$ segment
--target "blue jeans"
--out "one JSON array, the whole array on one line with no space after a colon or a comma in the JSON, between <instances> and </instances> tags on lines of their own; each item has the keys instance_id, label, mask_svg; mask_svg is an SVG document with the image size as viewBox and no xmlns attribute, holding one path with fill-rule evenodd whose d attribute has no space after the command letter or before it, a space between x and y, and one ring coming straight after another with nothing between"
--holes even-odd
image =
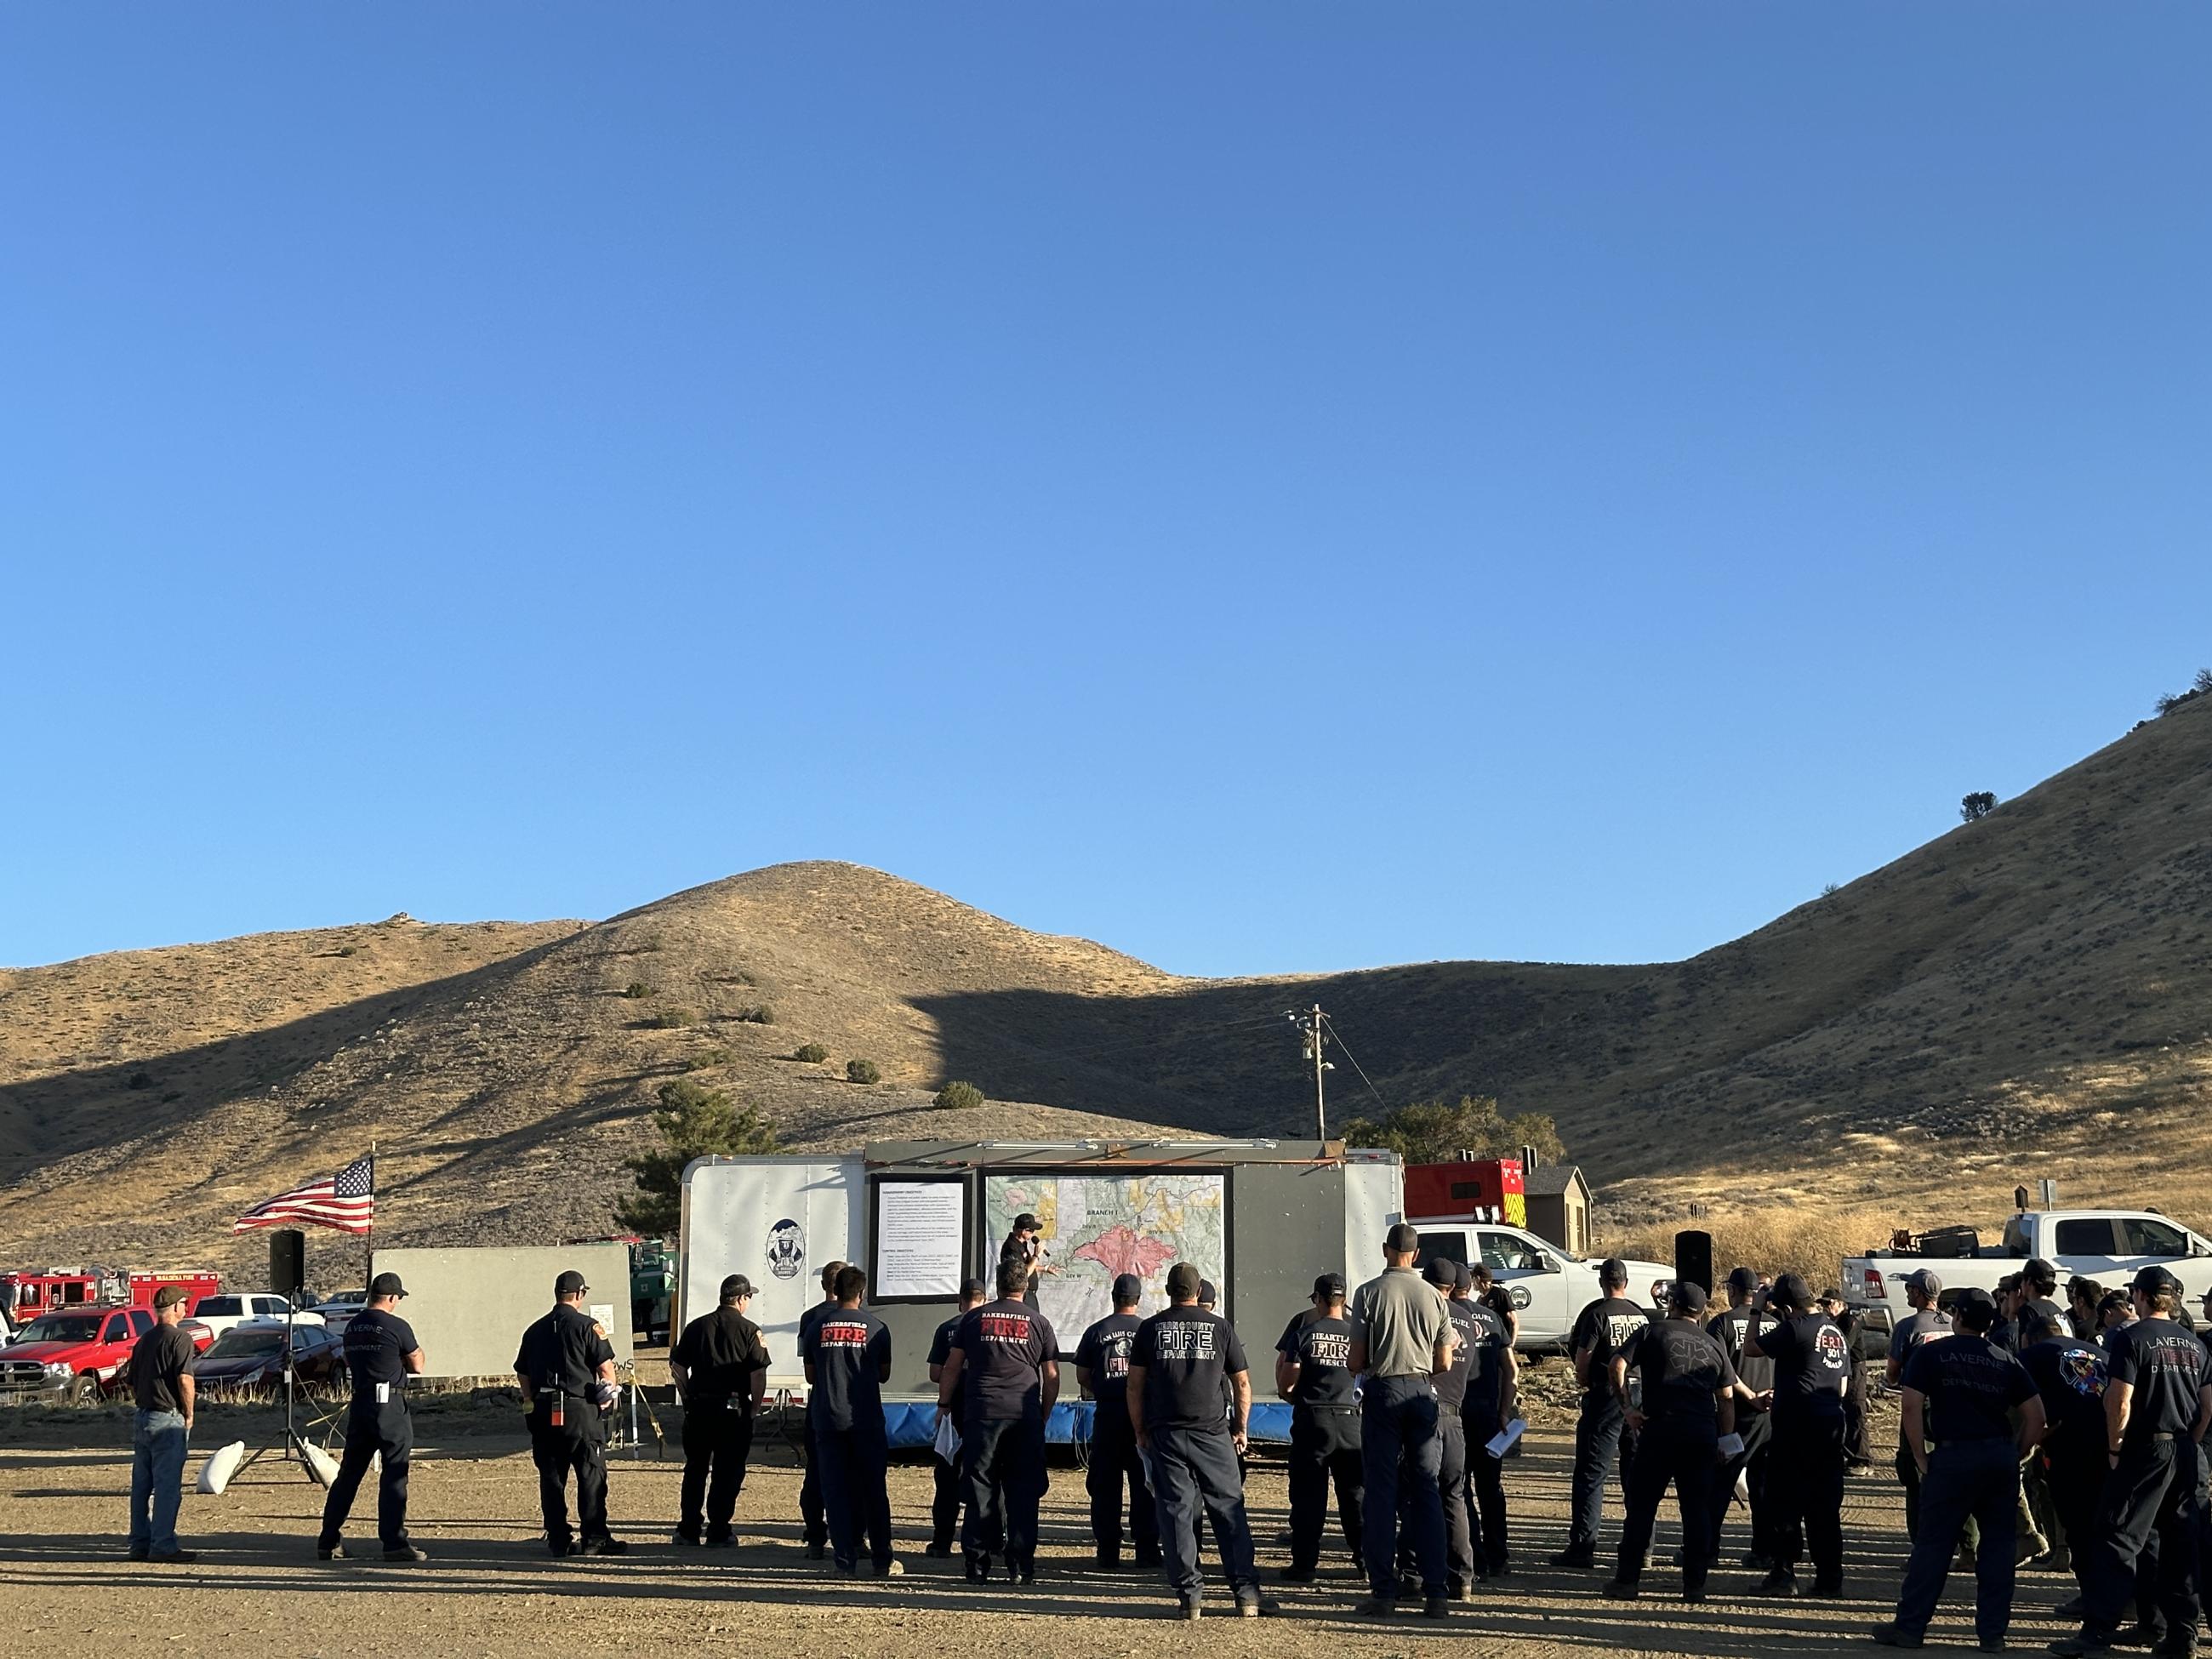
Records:
<instances>
[{"instance_id":1,"label":"blue jeans","mask_svg":"<svg viewBox=\"0 0 2212 1659\"><path fill-rule=\"evenodd\" d=\"M179 1413L138 1411L134 1421L130 1547L158 1554L172 1553L179 1548L175 1523L181 1500L181 1480L188 1447L185 1419Z\"/></svg>"},{"instance_id":2,"label":"blue jeans","mask_svg":"<svg viewBox=\"0 0 2212 1659\"><path fill-rule=\"evenodd\" d=\"M1364 1561L1375 1597L1395 1601L1399 1590L1395 1568L1401 1458L1404 1478L1410 1483L1406 1520L1426 1597L1441 1597L1446 1594L1445 1536L1440 1482L1443 1447L1438 1430L1439 1407L1431 1382L1426 1376L1369 1378L1362 1390L1362 1457L1364 1489Z\"/></svg>"}]
</instances>

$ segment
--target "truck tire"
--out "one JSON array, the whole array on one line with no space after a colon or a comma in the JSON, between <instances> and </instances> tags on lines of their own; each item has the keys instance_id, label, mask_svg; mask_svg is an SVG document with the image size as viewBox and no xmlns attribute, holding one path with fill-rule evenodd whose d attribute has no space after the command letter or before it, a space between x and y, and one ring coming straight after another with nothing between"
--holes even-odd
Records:
<instances>
[{"instance_id":1,"label":"truck tire","mask_svg":"<svg viewBox=\"0 0 2212 1659\"><path fill-rule=\"evenodd\" d=\"M65 1389L65 1398L72 1404L88 1404L96 1401L100 1396L99 1379L89 1373L80 1373L70 1380Z\"/></svg>"}]
</instances>

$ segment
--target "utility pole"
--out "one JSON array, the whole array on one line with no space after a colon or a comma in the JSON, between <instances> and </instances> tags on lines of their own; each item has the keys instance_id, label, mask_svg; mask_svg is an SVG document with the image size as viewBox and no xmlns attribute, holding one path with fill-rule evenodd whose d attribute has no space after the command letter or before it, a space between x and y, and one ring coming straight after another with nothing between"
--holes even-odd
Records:
<instances>
[{"instance_id":1,"label":"utility pole","mask_svg":"<svg viewBox=\"0 0 2212 1659\"><path fill-rule=\"evenodd\" d=\"M1309 1012L1290 1011L1285 1016L1301 1033L1304 1042L1304 1056L1313 1066L1316 1139L1327 1140L1324 1073L1334 1066L1324 1059L1327 1037L1324 1011L1317 1002Z\"/></svg>"}]
</instances>

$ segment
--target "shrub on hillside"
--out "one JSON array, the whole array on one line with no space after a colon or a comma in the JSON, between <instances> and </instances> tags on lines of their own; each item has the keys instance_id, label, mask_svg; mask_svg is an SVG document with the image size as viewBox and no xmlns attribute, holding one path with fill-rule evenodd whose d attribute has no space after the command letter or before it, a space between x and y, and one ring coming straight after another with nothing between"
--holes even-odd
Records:
<instances>
[{"instance_id":1,"label":"shrub on hillside","mask_svg":"<svg viewBox=\"0 0 2212 1659\"><path fill-rule=\"evenodd\" d=\"M810 1042L801 1046L794 1051L793 1057L795 1060L811 1064L823 1063L829 1059L829 1052L824 1046L815 1042Z\"/></svg>"},{"instance_id":2,"label":"shrub on hillside","mask_svg":"<svg viewBox=\"0 0 2212 1659\"><path fill-rule=\"evenodd\" d=\"M848 1081L864 1085L874 1085L881 1080L881 1072L873 1061L864 1059L854 1059L847 1061L846 1073Z\"/></svg>"},{"instance_id":3,"label":"shrub on hillside","mask_svg":"<svg viewBox=\"0 0 2212 1659\"><path fill-rule=\"evenodd\" d=\"M2179 693L2161 695L2155 699L2154 706L2156 715L2163 717L2189 702L2212 692L2212 668L2200 668L2197 672L2189 689Z\"/></svg>"},{"instance_id":4,"label":"shrub on hillside","mask_svg":"<svg viewBox=\"0 0 2212 1659\"><path fill-rule=\"evenodd\" d=\"M1972 792L1962 798L1960 809L1961 822L1972 823L1990 815L1997 804L1997 799L1992 792Z\"/></svg>"},{"instance_id":5,"label":"shrub on hillside","mask_svg":"<svg viewBox=\"0 0 2212 1659\"><path fill-rule=\"evenodd\" d=\"M738 1021L767 1025L775 1023L773 1008L767 1005L739 1007L732 1017Z\"/></svg>"},{"instance_id":6,"label":"shrub on hillside","mask_svg":"<svg viewBox=\"0 0 2212 1659\"><path fill-rule=\"evenodd\" d=\"M683 1071L689 1072L714 1068L726 1064L731 1057L729 1049L717 1047L708 1049L685 1059L680 1062Z\"/></svg>"},{"instance_id":7,"label":"shrub on hillside","mask_svg":"<svg viewBox=\"0 0 2212 1659\"><path fill-rule=\"evenodd\" d=\"M694 1023L696 1016L689 1010L672 1009L658 1012L649 1017L643 1024L649 1029L675 1029L687 1026Z\"/></svg>"},{"instance_id":8,"label":"shrub on hillside","mask_svg":"<svg viewBox=\"0 0 2212 1659\"><path fill-rule=\"evenodd\" d=\"M775 1151L779 1143L774 1127L751 1106L738 1107L726 1091L710 1089L690 1079L679 1079L663 1085L657 1093L661 1109L653 1119L666 1149L625 1160L636 1184L638 1196L617 1210L621 1225L650 1237L673 1235L678 1225L682 1170L692 1161L702 1157L763 1153Z\"/></svg>"},{"instance_id":9,"label":"shrub on hillside","mask_svg":"<svg viewBox=\"0 0 2212 1659\"><path fill-rule=\"evenodd\" d=\"M1533 1147L1544 1163L1563 1162L1566 1153L1553 1119L1547 1114L1523 1113L1506 1117L1494 1097L1462 1096L1455 1106L1438 1102L1416 1103L1385 1114L1380 1120L1354 1119L1343 1127L1340 1136L1348 1146L1395 1150L1407 1164L1452 1161L1466 1150L1477 1158L1517 1158L1523 1146Z\"/></svg>"},{"instance_id":10,"label":"shrub on hillside","mask_svg":"<svg viewBox=\"0 0 2212 1659\"><path fill-rule=\"evenodd\" d=\"M984 1104L986 1097L980 1087L963 1080L952 1080L945 1085L934 1096L934 1104L939 1109L956 1111L974 1109Z\"/></svg>"},{"instance_id":11,"label":"shrub on hillside","mask_svg":"<svg viewBox=\"0 0 2212 1659\"><path fill-rule=\"evenodd\" d=\"M643 981L633 981L627 985L622 995L630 1000L641 1000L650 995L650 988Z\"/></svg>"}]
</instances>

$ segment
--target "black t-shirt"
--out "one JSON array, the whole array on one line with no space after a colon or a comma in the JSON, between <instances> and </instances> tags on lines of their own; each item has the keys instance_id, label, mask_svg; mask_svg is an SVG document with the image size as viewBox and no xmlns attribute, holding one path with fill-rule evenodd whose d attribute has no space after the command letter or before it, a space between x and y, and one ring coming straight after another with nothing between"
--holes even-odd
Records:
<instances>
[{"instance_id":1,"label":"black t-shirt","mask_svg":"<svg viewBox=\"0 0 2212 1659\"><path fill-rule=\"evenodd\" d=\"M1621 1352L1631 1375L1641 1379L1641 1409L1650 1421L1717 1432L1717 1391L1735 1387L1737 1374L1720 1344L1687 1319L1669 1319L1645 1325L1632 1334Z\"/></svg>"},{"instance_id":2,"label":"black t-shirt","mask_svg":"<svg viewBox=\"0 0 2212 1659\"><path fill-rule=\"evenodd\" d=\"M1172 1307L1144 1321L1131 1352L1131 1364L1146 1370L1142 1399L1143 1419L1147 1430L1176 1429L1230 1431L1222 1406L1228 1376L1248 1370L1247 1359L1233 1326L1219 1316L1192 1305Z\"/></svg>"},{"instance_id":3,"label":"black t-shirt","mask_svg":"<svg viewBox=\"0 0 2212 1659\"><path fill-rule=\"evenodd\" d=\"M2102 1452L2107 1446L2102 1396L2108 1376L2106 1356L2100 1346L2067 1335L2032 1344L2019 1358L2041 1395L2055 1440L2093 1452Z\"/></svg>"},{"instance_id":4,"label":"black t-shirt","mask_svg":"<svg viewBox=\"0 0 2212 1659\"><path fill-rule=\"evenodd\" d=\"M2154 1316L2115 1330L2109 1365L2110 1381L2131 1384L2133 1393L2124 1445L2135 1446L2155 1434L2182 1435L2192 1431L2200 1407L2200 1391L2208 1380L2208 1351L2193 1335L2172 1321Z\"/></svg>"},{"instance_id":5,"label":"black t-shirt","mask_svg":"<svg viewBox=\"0 0 2212 1659\"><path fill-rule=\"evenodd\" d=\"M2022 1340L2024 1316L2032 1310L2041 1312L2051 1320L2056 1328L2063 1332L2069 1328L2065 1312L2054 1301L2036 1297L2023 1304L2012 1319L1999 1322L1991 1330L1989 1339L1995 1346L2016 1354L2027 1345Z\"/></svg>"},{"instance_id":6,"label":"black t-shirt","mask_svg":"<svg viewBox=\"0 0 2212 1659\"><path fill-rule=\"evenodd\" d=\"M1116 1312L1096 1322L1083 1333L1075 1354L1077 1365L1088 1369L1094 1396L1101 1406L1125 1409L1130 1352L1141 1322L1134 1314Z\"/></svg>"},{"instance_id":7,"label":"black t-shirt","mask_svg":"<svg viewBox=\"0 0 2212 1659\"><path fill-rule=\"evenodd\" d=\"M1504 1379L1505 1352L1511 1347L1511 1338L1503 1318L1486 1302L1473 1300L1462 1304L1468 1309L1474 1336L1470 1346L1472 1355L1462 1415L1494 1415L1500 1396Z\"/></svg>"},{"instance_id":8,"label":"black t-shirt","mask_svg":"<svg viewBox=\"0 0 2212 1659\"><path fill-rule=\"evenodd\" d=\"M1010 1236L1002 1243L1000 1255L1000 1264L1019 1263L1028 1270L1026 1299L1035 1301L1041 1278L1044 1251L1042 1238L1033 1238L1025 1243Z\"/></svg>"},{"instance_id":9,"label":"black t-shirt","mask_svg":"<svg viewBox=\"0 0 2212 1659\"><path fill-rule=\"evenodd\" d=\"M131 1350L130 1370L137 1410L182 1413L183 1403L179 1382L197 1352L192 1340L176 1326L158 1322L137 1339Z\"/></svg>"},{"instance_id":10,"label":"black t-shirt","mask_svg":"<svg viewBox=\"0 0 2212 1659\"><path fill-rule=\"evenodd\" d=\"M753 1373L767 1369L770 1359L759 1327L733 1308L720 1307L687 1325L669 1358L686 1368L685 1404L691 1410L725 1409L732 1400L740 1402L739 1409L750 1409Z\"/></svg>"},{"instance_id":11,"label":"black t-shirt","mask_svg":"<svg viewBox=\"0 0 2212 1659\"><path fill-rule=\"evenodd\" d=\"M1446 1310L1459 1341L1449 1369L1432 1378L1436 1395L1441 1410L1455 1415L1462 1410L1468 1393L1479 1334L1471 1302L1447 1297Z\"/></svg>"},{"instance_id":12,"label":"black t-shirt","mask_svg":"<svg viewBox=\"0 0 2212 1659\"><path fill-rule=\"evenodd\" d=\"M831 1307L824 1311L800 1342L800 1359L811 1365L815 1426L840 1431L882 1419L881 1372L891 1357L888 1328L879 1316L863 1308Z\"/></svg>"},{"instance_id":13,"label":"black t-shirt","mask_svg":"<svg viewBox=\"0 0 2212 1659\"><path fill-rule=\"evenodd\" d=\"M380 1382L389 1384L392 1396L398 1397L407 1376L404 1358L420 1346L410 1325L394 1311L368 1308L352 1317L342 1335L343 1348L356 1397L374 1397L374 1385Z\"/></svg>"},{"instance_id":14,"label":"black t-shirt","mask_svg":"<svg viewBox=\"0 0 2212 1659\"><path fill-rule=\"evenodd\" d=\"M957 1313L939 1324L935 1329L925 1363L930 1367L940 1367L948 1360L954 1334L964 1315Z\"/></svg>"},{"instance_id":15,"label":"black t-shirt","mask_svg":"<svg viewBox=\"0 0 2212 1659\"><path fill-rule=\"evenodd\" d=\"M1850 1366L1848 1339L1839 1327L1825 1315L1809 1312L1777 1319L1773 1328L1757 1337L1763 1352L1774 1362L1774 1412L1778 1420L1813 1416L1840 1416Z\"/></svg>"},{"instance_id":16,"label":"black t-shirt","mask_svg":"<svg viewBox=\"0 0 2212 1659\"><path fill-rule=\"evenodd\" d=\"M1057 1357L1057 1339L1049 1323L1037 1310L1019 1298L1002 1298L977 1307L963 1316L949 1346L963 1352L963 1416L967 1422L1034 1419L1042 1414L1042 1366Z\"/></svg>"},{"instance_id":17,"label":"black t-shirt","mask_svg":"<svg viewBox=\"0 0 2212 1659\"><path fill-rule=\"evenodd\" d=\"M1601 1397L1611 1394L1610 1362L1613 1354L1622 1349L1632 1334L1650 1322L1646 1310L1622 1297L1608 1296L1585 1306L1577 1318L1570 1338L1571 1352L1579 1354L1588 1350L1587 1392Z\"/></svg>"},{"instance_id":18,"label":"black t-shirt","mask_svg":"<svg viewBox=\"0 0 2212 1659\"><path fill-rule=\"evenodd\" d=\"M1723 1310L1708 1322L1705 1332L1719 1345L1743 1386L1755 1394L1764 1394L1774 1387L1775 1367L1772 1359L1745 1352L1745 1343L1753 1337L1764 1335L1779 1322L1775 1316L1747 1304Z\"/></svg>"},{"instance_id":19,"label":"black t-shirt","mask_svg":"<svg viewBox=\"0 0 2212 1659\"><path fill-rule=\"evenodd\" d=\"M1948 1339L1923 1344L1905 1364L1902 1385L1922 1394L1927 1398L1926 1437L1936 1443L2011 1438L2013 1432L2007 1413L2037 1393L2035 1383L2014 1355L1973 1333L1956 1330Z\"/></svg>"},{"instance_id":20,"label":"black t-shirt","mask_svg":"<svg viewBox=\"0 0 2212 1659\"><path fill-rule=\"evenodd\" d=\"M556 1391L581 1399L599 1376L600 1366L615 1357L613 1347L588 1314L573 1304L560 1304L526 1330L515 1360L515 1370L531 1379L540 1403Z\"/></svg>"},{"instance_id":21,"label":"black t-shirt","mask_svg":"<svg viewBox=\"0 0 2212 1659\"><path fill-rule=\"evenodd\" d=\"M1356 1405L1355 1379L1348 1366L1352 1326L1345 1316L1294 1316L1287 1324L1277 1346L1278 1354L1299 1366L1299 1375L1290 1396L1294 1406L1351 1407Z\"/></svg>"}]
</instances>

